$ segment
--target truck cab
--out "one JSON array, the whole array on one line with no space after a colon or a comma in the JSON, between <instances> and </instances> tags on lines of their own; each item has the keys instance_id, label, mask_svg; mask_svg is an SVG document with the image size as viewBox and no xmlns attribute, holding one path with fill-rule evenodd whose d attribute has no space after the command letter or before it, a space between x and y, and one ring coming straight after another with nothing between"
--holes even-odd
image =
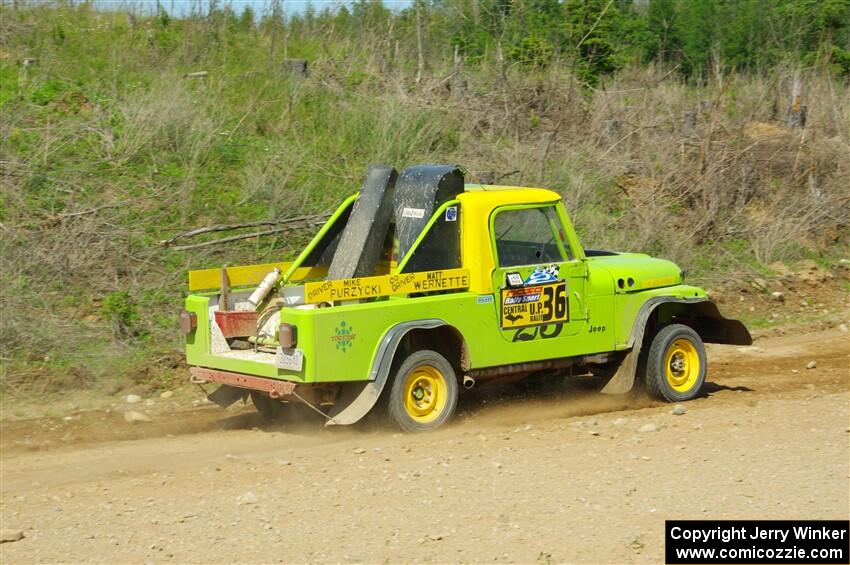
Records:
<instances>
[{"instance_id":1,"label":"truck cab","mask_svg":"<svg viewBox=\"0 0 850 565\"><path fill-rule=\"evenodd\" d=\"M190 290L181 319L193 382L217 382L223 386L210 397L223 405L250 395L261 414L274 419L295 404L306 404L324 416L329 424L353 424L374 409L384 409L395 424L407 431L429 430L451 419L460 389L489 381L589 371L611 376L603 392L626 393L638 377L652 394L668 401L686 400L700 394L707 365L703 342L752 343L742 323L723 318L701 288L684 284L682 271L672 262L644 255L584 250L559 195L548 189L465 184L461 170L453 166L428 165L407 168L398 176L391 167L370 168L361 190L342 204L294 262L190 272ZM638 359L650 366L658 375L637 374Z\"/></svg>"}]
</instances>

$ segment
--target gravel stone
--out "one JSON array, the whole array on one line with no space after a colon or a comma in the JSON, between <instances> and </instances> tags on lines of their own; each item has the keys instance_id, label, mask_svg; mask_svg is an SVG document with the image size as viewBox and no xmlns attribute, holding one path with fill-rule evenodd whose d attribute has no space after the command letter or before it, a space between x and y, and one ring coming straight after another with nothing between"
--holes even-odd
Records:
<instances>
[{"instance_id":1,"label":"gravel stone","mask_svg":"<svg viewBox=\"0 0 850 565\"><path fill-rule=\"evenodd\" d=\"M7 529L2 529L0 532L0 543L14 542L22 540L25 537L23 531L19 530Z\"/></svg>"},{"instance_id":2,"label":"gravel stone","mask_svg":"<svg viewBox=\"0 0 850 565\"><path fill-rule=\"evenodd\" d=\"M152 422L151 418L145 414L141 412L131 410L124 413L124 419L129 423L143 423Z\"/></svg>"}]
</instances>

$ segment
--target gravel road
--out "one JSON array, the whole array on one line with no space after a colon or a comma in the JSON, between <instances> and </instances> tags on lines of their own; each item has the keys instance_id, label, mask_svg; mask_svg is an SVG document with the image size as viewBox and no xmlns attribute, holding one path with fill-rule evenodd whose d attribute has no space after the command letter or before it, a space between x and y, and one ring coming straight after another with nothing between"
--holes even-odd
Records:
<instances>
[{"instance_id":1,"label":"gravel road","mask_svg":"<svg viewBox=\"0 0 850 565\"><path fill-rule=\"evenodd\" d=\"M610 398L571 383L539 396L477 392L464 402L461 416L448 428L427 434L405 435L371 425L340 429L264 427L248 408L191 407L191 400L177 397L154 412L150 423L126 423L121 411L84 413L73 417L2 421L0 467L0 514L4 535L23 532L23 540L0 544L0 562L289 562L556 562L613 563L663 561L663 520L677 518L847 519L850 512L850 348L846 331L831 330L758 339L752 348L712 347L706 397L684 404L686 411L643 398Z\"/></svg>"}]
</instances>

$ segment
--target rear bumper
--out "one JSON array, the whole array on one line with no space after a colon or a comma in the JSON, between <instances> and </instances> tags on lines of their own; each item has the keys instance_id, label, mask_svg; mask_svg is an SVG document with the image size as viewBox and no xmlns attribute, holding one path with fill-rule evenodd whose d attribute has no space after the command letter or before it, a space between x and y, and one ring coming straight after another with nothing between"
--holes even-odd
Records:
<instances>
[{"instance_id":1,"label":"rear bumper","mask_svg":"<svg viewBox=\"0 0 850 565\"><path fill-rule=\"evenodd\" d=\"M190 367L191 382L200 384L213 382L249 390L255 390L268 393L271 398L279 398L290 395L294 392L297 385L292 382L225 371L200 367Z\"/></svg>"}]
</instances>

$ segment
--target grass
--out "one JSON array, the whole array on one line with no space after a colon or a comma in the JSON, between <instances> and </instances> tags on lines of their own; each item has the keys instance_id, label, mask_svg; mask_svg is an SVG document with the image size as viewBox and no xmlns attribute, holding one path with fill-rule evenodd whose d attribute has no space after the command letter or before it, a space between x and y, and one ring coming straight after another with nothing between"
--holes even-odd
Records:
<instances>
[{"instance_id":1,"label":"grass","mask_svg":"<svg viewBox=\"0 0 850 565\"><path fill-rule=\"evenodd\" d=\"M291 259L310 237L307 233L245 241L195 252L182 252L160 246L158 242L190 227L328 212L359 185L368 163L387 162L399 168L422 162L455 162L467 168L469 180L553 187L562 194L586 247L646 252L670 258L689 270L689 280L714 287L754 276L772 277L772 262L808 259L830 265L847 251L850 108L846 84L819 67L805 74L808 129L787 130L772 108L785 103L783 67L771 75L734 75L699 85L686 84L660 67L628 67L594 91L577 86L566 60L535 71L485 60L464 64L465 96L452 96L446 86L453 60L432 49L422 81L416 83L416 48L404 42L390 58L383 33L321 33L272 39L267 31L237 29L210 18L179 20L94 11L85 5L15 9L0 5L0 230L0 302L3 306L2 388L42 378L91 387L140 375L158 387L170 371L144 368L181 345L172 317L185 295L186 274L189 269ZM311 76L302 80L280 70L286 56L310 58ZM701 99L714 101L692 127L683 125L683 113L698 110ZM778 134L766 137L751 133L751 124L770 124ZM195 71L207 71L207 78L187 78Z\"/></svg>"}]
</instances>

